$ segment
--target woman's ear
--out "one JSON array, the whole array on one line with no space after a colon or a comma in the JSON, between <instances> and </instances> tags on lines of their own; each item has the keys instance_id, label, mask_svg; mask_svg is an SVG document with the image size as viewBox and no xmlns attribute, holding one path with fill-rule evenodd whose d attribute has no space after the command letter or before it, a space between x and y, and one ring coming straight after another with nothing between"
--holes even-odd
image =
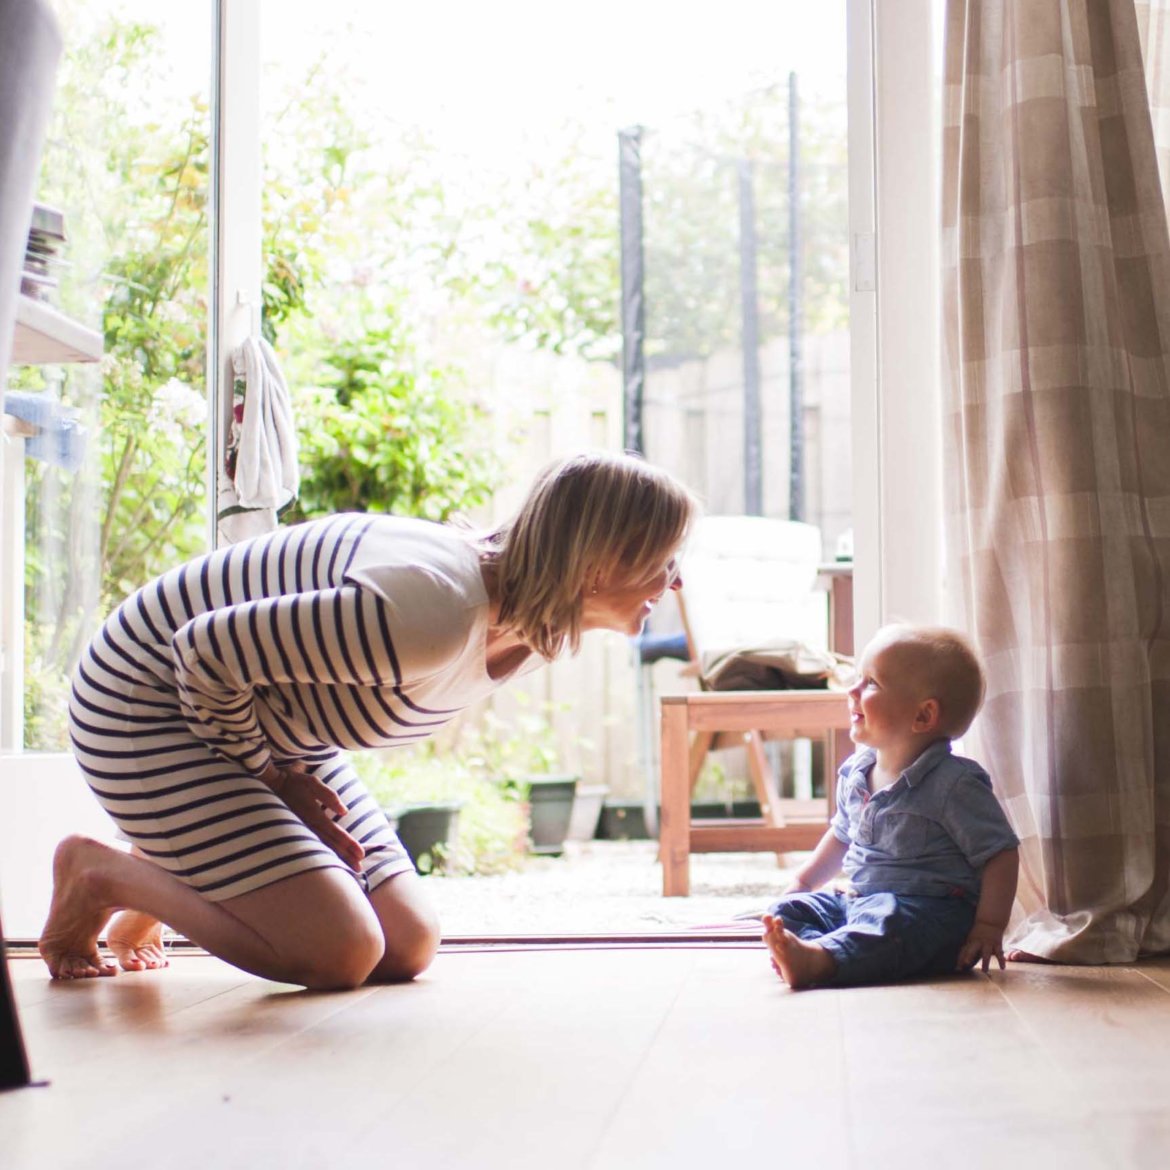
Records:
<instances>
[{"instance_id":1,"label":"woman's ear","mask_svg":"<svg viewBox=\"0 0 1170 1170\"><path fill-rule=\"evenodd\" d=\"M933 698L927 698L920 703L914 717L913 728L915 733L926 734L936 731L939 726L941 718L941 709L938 700Z\"/></svg>"}]
</instances>

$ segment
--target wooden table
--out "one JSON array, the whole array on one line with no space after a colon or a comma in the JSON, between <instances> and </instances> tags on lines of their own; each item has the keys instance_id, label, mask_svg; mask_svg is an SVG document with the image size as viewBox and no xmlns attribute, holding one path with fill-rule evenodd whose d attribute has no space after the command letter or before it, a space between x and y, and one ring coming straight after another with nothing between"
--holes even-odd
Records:
<instances>
[{"instance_id":1,"label":"wooden table","mask_svg":"<svg viewBox=\"0 0 1170 1170\"><path fill-rule=\"evenodd\" d=\"M702 692L665 696L661 700L661 795L660 858L663 868L663 891L666 896L689 895L689 857L695 852L755 851L783 852L813 849L820 839L834 810L835 791L828 782L825 800L778 802L783 815L772 809L771 821L725 820L715 824L691 824L690 739L692 731L770 732L796 739L802 731L818 737L829 731L827 748L835 769L852 752L847 698L839 691L800 691ZM829 643L839 653L853 655L853 562L831 562L818 567L818 581L829 590Z\"/></svg>"},{"instance_id":2,"label":"wooden table","mask_svg":"<svg viewBox=\"0 0 1170 1170\"><path fill-rule=\"evenodd\" d=\"M745 692L696 693L662 697L662 813L660 833L660 855L663 868L663 891L666 896L689 895L689 857L694 852L755 851L785 852L812 849L820 839L832 814L834 792L828 792L826 801L783 802L788 812L780 824L748 821L723 821L716 825L691 825L690 808L689 743L691 731L747 731L775 732L791 737L808 729L832 727L833 757L838 763L848 755L852 747L847 734L849 715L846 695L832 691Z\"/></svg>"}]
</instances>

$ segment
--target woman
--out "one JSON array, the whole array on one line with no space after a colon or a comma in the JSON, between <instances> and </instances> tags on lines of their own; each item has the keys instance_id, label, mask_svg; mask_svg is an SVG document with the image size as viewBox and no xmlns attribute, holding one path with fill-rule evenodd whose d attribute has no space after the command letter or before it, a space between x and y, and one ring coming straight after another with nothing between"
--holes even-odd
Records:
<instances>
[{"instance_id":1,"label":"woman","mask_svg":"<svg viewBox=\"0 0 1170 1170\"><path fill-rule=\"evenodd\" d=\"M70 715L74 753L95 794L133 846L132 855L77 836L61 842L54 859L54 895L39 949L55 979L116 974L98 950L98 935L116 909L106 940L124 970L164 966L160 924L164 922L222 959L256 975L313 988L349 988L370 980L409 980L429 966L439 943L439 927L405 850L339 750L420 741L504 682L578 646L585 629L606 628L636 635L654 604L679 581L673 562L695 510L691 496L666 474L631 456L583 455L555 464L540 475L514 519L484 538L427 521L353 514L308 523L226 548L171 571L125 600L90 644L76 671Z\"/></svg>"}]
</instances>

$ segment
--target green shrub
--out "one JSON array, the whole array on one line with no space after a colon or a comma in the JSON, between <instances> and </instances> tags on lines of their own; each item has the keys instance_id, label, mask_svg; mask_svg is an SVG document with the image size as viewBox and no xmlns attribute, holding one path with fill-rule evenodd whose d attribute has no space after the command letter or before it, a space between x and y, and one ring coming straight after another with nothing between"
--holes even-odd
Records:
<instances>
[{"instance_id":1,"label":"green shrub","mask_svg":"<svg viewBox=\"0 0 1170 1170\"><path fill-rule=\"evenodd\" d=\"M392 815L410 806L426 802L461 802L456 844L450 854L442 858L442 867L445 873L494 874L520 868L525 858L528 826L526 808L514 795L475 772L458 755L441 753L429 742L417 748L355 753L352 763L374 798ZM425 861L419 869L427 870Z\"/></svg>"}]
</instances>

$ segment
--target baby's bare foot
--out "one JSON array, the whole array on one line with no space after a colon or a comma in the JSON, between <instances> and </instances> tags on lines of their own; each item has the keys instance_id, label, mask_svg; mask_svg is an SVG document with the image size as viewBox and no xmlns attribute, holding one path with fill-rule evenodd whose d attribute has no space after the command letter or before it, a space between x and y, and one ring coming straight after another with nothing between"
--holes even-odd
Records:
<instances>
[{"instance_id":1,"label":"baby's bare foot","mask_svg":"<svg viewBox=\"0 0 1170 1170\"><path fill-rule=\"evenodd\" d=\"M1033 953L1018 949L1012 949L1005 952L1006 961L1043 964L1055 964L1055 961Z\"/></svg>"},{"instance_id":2,"label":"baby's bare foot","mask_svg":"<svg viewBox=\"0 0 1170 1170\"><path fill-rule=\"evenodd\" d=\"M114 852L96 841L78 836L71 836L62 841L55 852L53 863L53 892L49 914L38 947L54 979L66 980L116 975L116 967L102 956L98 947L98 936L113 909L102 898L98 889L98 874L106 855Z\"/></svg>"},{"instance_id":3,"label":"baby's bare foot","mask_svg":"<svg viewBox=\"0 0 1170 1170\"><path fill-rule=\"evenodd\" d=\"M765 931L763 937L771 956L773 968L790 987L795 990L813 986L832 977L836 969L835 960L825 949L814 943L805 942L785 929L781 921L769 915L764 917Z\"/></svg>"},{"instance_id":4,"label":"baby's bare foot","mask_svg":"<svg viewBox=\"0 0 1170 1170\"><path fill-rule=\"evenodd\" d=\"M123 970L130 971L153 970L169 966L162 939L162 924L149 915L138 911L126 910L116 915L107 930L107 945L114 954Z\"/></svg>"}]
</instances>

